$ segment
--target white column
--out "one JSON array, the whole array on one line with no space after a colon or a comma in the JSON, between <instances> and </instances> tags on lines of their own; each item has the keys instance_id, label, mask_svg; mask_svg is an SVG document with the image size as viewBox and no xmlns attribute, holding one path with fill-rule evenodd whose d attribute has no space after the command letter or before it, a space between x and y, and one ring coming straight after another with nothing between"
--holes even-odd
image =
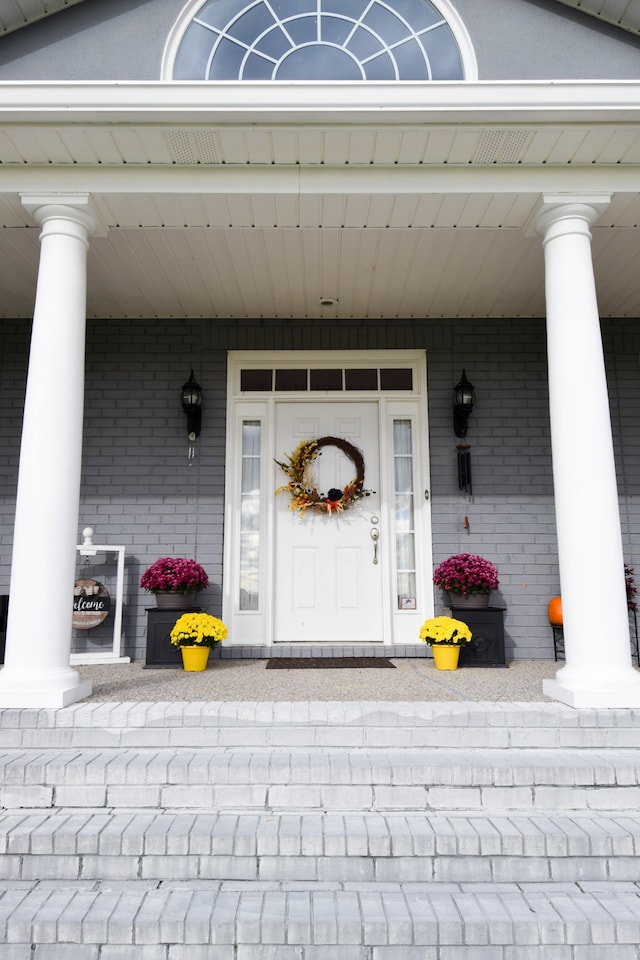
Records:
<instances>
[{"instance_id":1,"label":"white column","mask_svg":"<svg viewBox=\"0 0 640 960\"><path fill-rule=\"evenodd\" d=\"M73 589L75 573L82 444L86 310L86 259L89 235L95 231L96 222L90 214L88 195L50 197L22 197L22 201L42 229L40 257L27 382L19 470L4 670L0 674L0 707L62 707L91 694L91 684L70 667Z\"/></svg>"},{"instance_id":2,"label":"white column","mask_svg":"<svg viewBox=\"0 0 640 960\"><path fill-rule=\"evenodd\" d=\"M553 679L543 681L544 693L573 707L640 707L640 675L632 667L622 543L607 385L591 252L590 227L610 201L608 196L545 196L534 225L544 243L551 437L566 662Z\"/></svg>"}]
</instances>

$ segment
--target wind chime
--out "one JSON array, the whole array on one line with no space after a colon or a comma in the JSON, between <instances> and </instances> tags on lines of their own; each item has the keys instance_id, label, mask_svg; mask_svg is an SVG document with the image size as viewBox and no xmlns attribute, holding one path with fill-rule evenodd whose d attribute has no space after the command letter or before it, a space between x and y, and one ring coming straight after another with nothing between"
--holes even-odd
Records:
<instances>
[{"instance_id":1,"label":"wind chime","mask_svg":"<svg viewBox=\"0 0 640 960\"><path fill-rule=\"evenodd\" d=\"M454 388L454 432L457 438L466 438L467 428L467 422L475 402L475 391L473 385L468 381L465 370L463 369L461 378ZM459 443L456 448L457 452L458 485L460 490L468 496L472 496L472 472L471 468L470 443Z\"/></svg>"}]
</instances>

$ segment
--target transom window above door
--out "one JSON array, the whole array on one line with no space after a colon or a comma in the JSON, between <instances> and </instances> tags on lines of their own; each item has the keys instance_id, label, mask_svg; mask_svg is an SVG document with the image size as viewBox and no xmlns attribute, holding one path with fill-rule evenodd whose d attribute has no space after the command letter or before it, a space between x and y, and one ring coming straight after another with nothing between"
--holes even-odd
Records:
<instances>
[{"instance_id":1,"label":"transom window above door","mask_svg":"<svg viewBox=\"0 0 640 960\"><path fill-rule=\"evenodd\" d=\"M204 0L193 12L184 29L180 30L173 61L172 76L174 80L317 81L420 81L465 79L463 59L454 31L437 4L428 0L264 0Z\"/></svg>"},{"instance_id":2,"label":"transom window above door","mask_svg":"<svg viewBox=\"0 0 640 960\"><path fill-rule=\"evenodd\" d=\"M318 391L323 392L346 391L413 391L413 370L409 367L388 368L384 367L326 368L287 368L252 368L240 370L240 391L245 392L291 392Z\"/></svg>"}]
</instances>

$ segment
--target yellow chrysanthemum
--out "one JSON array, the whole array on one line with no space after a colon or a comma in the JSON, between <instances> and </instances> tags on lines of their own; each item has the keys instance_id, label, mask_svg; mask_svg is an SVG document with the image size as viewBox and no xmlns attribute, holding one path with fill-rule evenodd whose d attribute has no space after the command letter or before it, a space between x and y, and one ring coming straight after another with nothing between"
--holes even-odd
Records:
<instances>
[{"instance_id":1,"label":"yellow chrysanthemum","mask_svg":"<svg viewBox=\"0 0 640 960\"><path fill-rule=\"evenodd\" d=\"M459 645L470 642L472 638L472 634L468 626L463 622L447 616L441 616L426 620L420 630L420 638L428 644Z\"/></svg>"},{"instance_id":2,"label":"yellow chrysanthemum","mask_svg":"<svg viewBox=\"0 0 640 960\"><path fill-rule=\"evenodd\" d=\"M170 633L171 644L178 646L198 644L211 647L227 638L228 634L227 628L221 620L211 615L204 613L184 613L177 621Z\"/></svg>"}]
</instances>

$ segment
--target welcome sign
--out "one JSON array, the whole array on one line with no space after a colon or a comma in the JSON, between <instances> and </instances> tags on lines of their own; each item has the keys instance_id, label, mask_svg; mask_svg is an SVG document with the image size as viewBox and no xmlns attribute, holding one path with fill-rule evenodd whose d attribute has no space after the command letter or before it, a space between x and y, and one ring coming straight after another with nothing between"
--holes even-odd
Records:
<instances>
[{"instance_id":1,"label":"welcome sign","mask_svg":"<svg viewBox=\"0 0 640 960\"><path fill-rule=\"evenodd\" d=\"M94 628L104 622L111 610L111 600L110 595L106 587L96 579L77 579L74 584L73 611L72 624L75 629L85 630Z\"/></svg>"}]
</instances>

